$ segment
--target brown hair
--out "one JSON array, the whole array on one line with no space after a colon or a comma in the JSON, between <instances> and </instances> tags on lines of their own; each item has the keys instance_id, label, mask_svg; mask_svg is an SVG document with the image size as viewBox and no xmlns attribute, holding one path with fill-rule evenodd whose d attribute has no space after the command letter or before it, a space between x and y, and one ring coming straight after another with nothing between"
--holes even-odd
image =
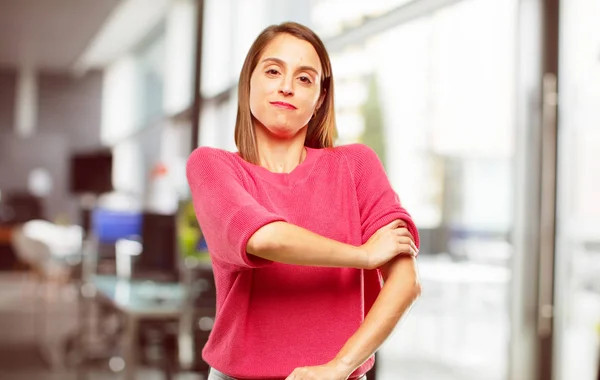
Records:
<instances>
[{"instance_id":1,"label":"brown hair","mask_svg":"<svg viewBox=\"0 0 600 380\"><path fill-rule=\"evenodd\" d=\"M250 110L249 97L251 76L265 47L277 36L285 33L310 43L315 49L319 57L323 72L321 80L321 92L320 96L324 95L323 102L309 122L305 142L305 146L313 148L323 148L332 147L336 129L334 109L334 89L330 58L322 41L312 30L298 23L287 22L277 25L272 25L263 30L253 43L246 57L239 77L237 118L235 128L235 143L242 158L251 163L258 164L258 155L254 125L254 118Z\"/></svg>"}]
</instances>

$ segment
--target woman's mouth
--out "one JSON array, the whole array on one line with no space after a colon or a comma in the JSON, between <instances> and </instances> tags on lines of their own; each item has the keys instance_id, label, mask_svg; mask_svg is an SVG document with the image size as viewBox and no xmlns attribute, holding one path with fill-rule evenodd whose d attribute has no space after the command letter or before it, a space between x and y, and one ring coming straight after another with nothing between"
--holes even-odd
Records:
<instances>
[{"instance_id":1,"label":"woman's mouth","mask_svg":"<svg viewBox=\"0 0 600 380\"><path fill-rule=\"evenodd\" d=\"M294 110L298 108L287 102L275 101L276 102L271 102L269 103L278 108L290 110Z\"/></svg>"}]
</instances>

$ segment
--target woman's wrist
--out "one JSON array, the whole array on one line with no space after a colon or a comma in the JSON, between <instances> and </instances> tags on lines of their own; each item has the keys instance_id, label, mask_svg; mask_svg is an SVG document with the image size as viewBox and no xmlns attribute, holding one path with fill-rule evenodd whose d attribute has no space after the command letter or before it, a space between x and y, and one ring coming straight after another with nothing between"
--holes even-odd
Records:
<instances>
[{"instance_id":1,"label":"woman's wrist","mask_svg":"<svg viewBox=\"0 0 600 380\"><path fill-rule=\"evenodd\" d=\"M369 264L370 266L369 256L368 252L362 244L361 246L352 246L353 252L353 264L352 266L358 269L370 269Z\"/></svg>"},{"instance_id":2,"label":"woman's wrist","mask_svg":"<svg viewBox=\"0 0 600 380\"><path fill-rule=\"evenodd\" d=\"M328 363L335 371L340 377L346 379L353 373L357 366L352 366L351 361L346 358L337 357Z\"/></svg>"}]
</instances>

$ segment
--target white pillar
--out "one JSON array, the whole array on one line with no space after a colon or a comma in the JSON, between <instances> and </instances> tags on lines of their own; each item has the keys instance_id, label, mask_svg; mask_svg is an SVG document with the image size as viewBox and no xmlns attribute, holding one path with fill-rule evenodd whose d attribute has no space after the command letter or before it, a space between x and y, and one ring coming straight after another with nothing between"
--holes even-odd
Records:
<instances>
[{"instance_id":1,"label":"white pillar","mask_svg":"<svg viewBox=\"0 0 600 380\"><path fill-rule=\"evenodd\" d=\"M36 70L32 67L24 67L19 70L16 92L15 113L15 131L19 136L26 137L33 135L36 129L38 113L38 79Z\"/></svg>"}]
</instances>

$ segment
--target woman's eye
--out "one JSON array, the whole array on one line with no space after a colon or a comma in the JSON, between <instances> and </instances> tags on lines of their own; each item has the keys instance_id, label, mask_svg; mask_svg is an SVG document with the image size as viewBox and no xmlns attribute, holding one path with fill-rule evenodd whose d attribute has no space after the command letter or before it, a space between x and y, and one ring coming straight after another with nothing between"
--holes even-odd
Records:
<instances>
[{"instance_id":1,"label":"woman's eye","mask_svg":"<svg viewBox=\"0 0 600 380\"><path fill-rule=\"evenodd\" d=\"M312 83L312 82L309 77L305 76L302 76L299 78L301 82L309 84Z\"/></svg>"},{"instance_id":2,"label":"woman's eye","mask_svg":"<svg viewBox=\"0 0 600 380\"><path fill-rule=\"evenodd\" d=\"M272 75L277 75L279 72L277 70L273 69L268 69L266 73Z\"/></svg>"}]
</instances>

